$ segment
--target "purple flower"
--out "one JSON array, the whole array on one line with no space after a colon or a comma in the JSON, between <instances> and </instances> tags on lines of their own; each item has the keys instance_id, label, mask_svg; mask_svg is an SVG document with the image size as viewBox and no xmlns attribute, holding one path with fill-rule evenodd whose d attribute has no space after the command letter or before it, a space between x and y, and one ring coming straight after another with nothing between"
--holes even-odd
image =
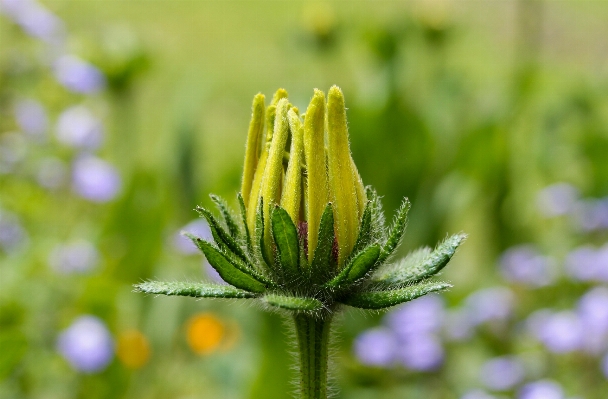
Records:
<instances>
[{"instance_id":1,"label":"purple flower","mask_svg":"<svg viewBox=\"0 0 608 399\"><path fill-rule=\"evenodd\" d=\"M42 5L33 0L1 0L0 3L2 11L10 17L30 35L50 43L59 45L63 42L65 35L65 29L62 21Z\"/></svg>"},{"instance_id":2,"label":"purple flower","mask_svg":"<svg viewBox=\"0 0 608 399\"><path fill-rule=\"evenodd\" d=\"M578 303L577 310L577 314L581 321L585 332L583 335L585 349L589 352L596 354L605 350L608 344L608 288L604 287L597 287L592 289L582 296Z\"/></svg>"},{"instance_id":3,"label":"purple flower","mask_svg":"<svg viewBox=\"0 0 608 399\"><path fill-rule=\"evenodd\" d=\"M574 312L565 311L554 313L548 310L544 309L531 314L527 321L528 328L533 335L550 351L554 353L566 353L581 349L583 341L584 330L581 321Z\"/></svg>"},{"instance_id":4,"label":"purple flower","mask_svg":"<svg viewBox=\"0 0 608 399\"><path fill-rule=\"evenodd\" d=\"M484 386L485 386L489 389L497 391L503 391L511 389L523 381L525 374L525 370L523 364L517 357L511 356L505 356L492 359L484 363L480 371L480 379Z\"/></svg>"},{"instance_id":5,"label":"purple flower","mask_svg":"<svg viewBox=\"0 0 608 399\"><path fill-rule=\"evenodd\" d=\"M89 315L79 317L65 330L61 333L57 341L57 350L70 364L75 370L85 373L94 373L99 372L105 369L111 361L114 355L114 343L109 331L103 322L99 318Z\"/></svg>"},{"instance_id":6,"label":"purple flower","mask_svg":"<svg viewBox=\"0 0 608 399\"><path fill-rule=\"evenodd\" d=\"M537 287L547 286L554 282L557 276L557 271L555 262L551 259L540 254L534 246L530 245L522 245L508 249L501 257L500 262L501 272L506 279L512 282L516 282L525 283Z\"/></svg>"},{"instance_id":7,"label":"purple flower","mask_svg":"<svg viewBox=\"0 0 608 399\"><path fill-rule=\"evenodd\" d=\"M115 168L107 162L93 156L85 156L76 160L74 164L72 176L74 189L78 194L84 198L94 202L106 202L114 198L118 194L121 184L120 176Z\"/></svg>"},{"instance_id":8,"label":"purple flower","mask_svg":"<svg viewBox=\"0 0 608 399\"><path fill-rule=\"evenodd\" d=\"M496 397L482 390L478 389L474 389L465 393L460 399L496 399Z\"/></svg>"},{"instance_id":9,"label":"purple flower","mask_svg":"<svg viewBox=\"0 0 608 399\"><path fill-rule=\"evenodd\" d=\"M408 339L400 343L397 353L397 360L406 367L413 370L424 371L431 371L435 370L442 365L444 358L444 353L442 345L438 338L430 334L419 334L408 337Z\"/></svg>"},{"instance_id":10,"label":"purple flower","mask_svg":"<svg viewBox=\"0 0 608 399\"><path fill-rule=\"evenodd\" d=\"M56 60L54 67L57 80L68 89L77 93L91 94L99 91L105 87L106 81L105 77L101 71L91 64L73 55L65 55Z\"/></svg>"},{"instance_id":11,"label":"purple flower","mask_svg":"<svg viewBox=\"0 0 608 399\"><path fill-rule=\"evenodd\" d=\"M56 246L52 251L49 257L49 263L54 270L61 273L85 273L90 271L98 265L99 261L99 253L93 244L84 240L80 240L69 243Z\"/></svg>"},{"instance_id":12,"label":"purple flower","mask_svg":"<svg viewBox=\"0 0 608 399\"><path fill-rule=\"evenodd\" d=\"M356 338L354 346L355 355L362 364L373 366L389 366L394 363L397 346L396 338L392 332L385 328L378 328L365 331Z\"/></svg>"},{"instance_id":13,"label":"purple flower","mask_svg":"<svg viewBox=\"0 0 608 399\"><path fill-rule=\"evenodd\" d=\"M46 111L40 102L32 99L26 99L18 102L15 107L15 114L18 125L23 132L38 139L43 138L43 136L46 132L48 127L48 119Z\"/></svg>"},{"instance_id":14,"label":"purple flower","mask_svg":"<svg viewBox=\"0 0 608 399\"><path fill-rule=\"evenodd\" d=\"M66 183L68 174L68 169L64 162L56 158L50 157L42 160L39 165L37 175L37 180L40 185L48 189L56 189L62 186Z\"/></svg>"},{"instance_id":15,"label":"purple flower","mask_svg":"<svg viewBox=\"0 0 608 399\"><path fill-rule=\"evenodd\" d=\"M407 339L412 336L420 334L434 333L440 330L444 316L444 303L440 296L436 295L427 295L407 303L390 312L386 317L386 323L397 335L401 339Z\"/></svg>"},{"instance_id":16,"label":"purple flower","mask_svg":"<svg viewBox=\"0 0 608 399\"><path fill-rule=\"evenodd\" d=\"M196 254L200 252L194 243L182 233L189 233L195 236L203 239L209 241L213 239L208 223L200 217L199 219L195 219L190 222L173 235L172 242L174 248L179 252L185 255L189 255Z\"/></svg>"},{"instance_id":17,"label":"purple flower","mask_svg":"<svg viewBox=\"0 0 608 399\"><path fill-rule=\"evenodd\" d=\"M608 353L607 353L602 360L601 365L601 369L607 380L608 378Z\"/></svg>"},{"instance_id":18,"label":"purple flower","mask_svg":"<svg viewBox=\"0 0 608 399\"><path fill-rule=\"evenodd\" d=\"M608 229L608 198L604 198L602 199L590 199L582 201L579 201L576 212L578 223L581 229L588 232L597 230Z\"/></svg>"},{"instance_id":19,"label":"purple flower","mask_svg":"<svg viewBox=\"0 0 608 399\"><path fill-rule=\"evenodd\" d=\"M0 210L0 247L4 252L9 253L24 245L27 241L28 237L25 231L19 222L18 218L14 214Z\"/></svg>"},{"instance_id":20,"label":"purple flower","mask_svg":"<svg viewBox=\"0 0 608 399\"><path fill-rule=\"evenodd\" d=\"M446 314L444 322L444 332L448 339L455 341L464 341L470 338L474 335L474 330L475 326L471 316L466 309L453 309Z\"/></svg>"},{"instance_id":21,"label":"purple flower","mask_svg":"<svg viewBox=\"0 0 608 399\"><path fill-rule=\"evenodd\" d=\"M100 120L87 108L83 106L72 106L61 113L58 119L56 130L57 137L59 141L65 144L76 148L89 149L95 149L100 146L103 138L103 126Z\"/></svg>"},{"instance_id":22,"label":"purple flower","mask_svg":"<svg viewBox=\"0 0 608 399\"><path fill-rule=\"evenodd\" d=\"M508 288L502 287L493 287L477 291L468 296L465 301L465 308L469 315L474 325L478 325L490 321L504 321L511 317L514 304L514 295Z\"/></svg>"},{"instance_id":23,"label":"purple flower","mask_svg":"<svg viewBox=\"0 0 608 399\"><path fill-rule=\"evenodd\" d=\"M579 191L572 185L565 183L556 183L545 188L538 193L537 198L537 204L540 211L547 217L553 217L567 214L573 211L579 196Z\"/></svg>"},{"instance_id":24,"label":"purple flower","mask_svg":"<svg viewBox=\"0 0 608 399\"><path fill-rule=\"evenodd\" d=\"M565 262L566 272L575 279L582 281L599 281L608 282L608 243L601 248L597 250L590 246L583 246L574 250L567 255Z\"/></svg>"},{"instance_id":25,"label":"purple flower","mask_svg":"<svg viewBox=\"0 0 608 399\"><path fill-rule=\"evenodd\" d=\"M551 380L540 380L535 382L530 383L522 387L518 393L517 399L564 399L565 397L563 390L560 385L555 382Z\"/></svg>"}]
</instances>

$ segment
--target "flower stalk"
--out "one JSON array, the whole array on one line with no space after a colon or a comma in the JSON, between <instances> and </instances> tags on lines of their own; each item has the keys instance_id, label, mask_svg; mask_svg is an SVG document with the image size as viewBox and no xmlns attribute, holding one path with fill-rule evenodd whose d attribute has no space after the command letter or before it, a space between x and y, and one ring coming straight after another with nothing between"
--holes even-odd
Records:
<instances>
[{"instance_id":1,"label":"flower stalk","mask_svg":"<svg viewBox=\"0 0 608 399\"><path fill-rule=\"evenodd\" d=\"M241 217L236 219L222 198L212 196L221 216L217 218L208 210L197 206L197 210L207 221L213 235L213 243L186 233L204 254L209 262L229 285L151 281L136 285L137 290L145 293L213 298L257 299L267 307L293 316L300 358L300 398L319 399L327 397L327 370L330 329L334 314L346 306L368 309L382 309L412 300L428 293L446 290L452 285L433 279L447 264L467 235L455 234L431 250L418 251L400 261L391 262L391 257L404 235L410 203L406 198L394 217L392 225L387 228L379 197L371 187L364 187L350 152L344 96L338 86L333 86L326 97L322 91L316 89L303 116L289 101L286 90L278 90L267 108L262 93L254 97L248 135L239 203Z\"/></svg>"}]
</instances>

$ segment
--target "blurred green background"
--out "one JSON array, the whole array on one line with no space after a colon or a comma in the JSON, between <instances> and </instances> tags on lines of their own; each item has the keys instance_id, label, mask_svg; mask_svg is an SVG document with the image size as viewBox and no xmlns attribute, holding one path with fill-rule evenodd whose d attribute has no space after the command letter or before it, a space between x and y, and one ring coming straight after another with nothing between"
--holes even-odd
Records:
<instances>
[{"instance_id":1,"label":"blurred green background","mask_svg":"<svg viewBox=\"0 0 608 399\"><path fill-rule=\"evenodd\" d=\"M145 279L214 279L203 259L178 238L181 228L204 230L193 209L198 204L211 205L208 193L223 195L235 206L252 95L287 88L292 103L305 110L314 89L340 85L346 98L353 156L364 181L381 194L389 218L405 195L414 203L401 255L421 245L433 246L448 233L467 232L470 237L442 276L456 286L418 319L405 318L396 324L417 325L434 316L440 324L431 333L440 352L400 355L408 346L394 329L399 310L379 315L346 310L339 321L333 372L337 398L523 398L605 398L608 387L608 61L608 2L531 0L477 1L176 1L67 1L0 0L0 398L287 398L294 389L293 350L282 318L238 302L146 297L132 292L132 285Z\"/></svg>"}]
</instances>

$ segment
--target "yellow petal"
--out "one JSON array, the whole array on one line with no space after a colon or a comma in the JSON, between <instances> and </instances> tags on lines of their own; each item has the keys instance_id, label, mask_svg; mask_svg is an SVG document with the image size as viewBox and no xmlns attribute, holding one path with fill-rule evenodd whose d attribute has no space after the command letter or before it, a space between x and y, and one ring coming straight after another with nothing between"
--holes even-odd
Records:
<instances>
[{"instance_id":1,"label":"yellow petal","mask_svg":"<svg viewBox=\"0 0 608 399\"><path fill-rule=\"evenodd\" d=\"M248 205L255 172L258 163L262 141L264 137L264 129L265 98L263 94L257 94L254 98L252 106L252 114L248 133L243 173L242 179L241 192L246 208Z\"/></svg>"},{"instance_id":2,"label":"yellow petal","mask_svg":"<svg viewBox=\"0 0 608 399\"><path fill-rule=\"evenodd\" d=\"M288 113L289 125L292 136L289 161L285 177L285 183L283 187L283 193L281 199L281 205L291 217L296 227L299 220L300 205L301 199L301 188L302 172L301 168L304 156L303 149L303 128L295 108L291 108Z\"/></svg>"}]
</instances>

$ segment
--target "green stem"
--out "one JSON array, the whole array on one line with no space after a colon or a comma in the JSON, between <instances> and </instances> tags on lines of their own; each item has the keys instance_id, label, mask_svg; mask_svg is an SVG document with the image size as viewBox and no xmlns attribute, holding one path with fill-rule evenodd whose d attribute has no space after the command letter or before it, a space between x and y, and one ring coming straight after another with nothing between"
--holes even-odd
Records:
<instances>
[{"instance_id":1,"label":"green stem","mask_svg":"<svg viewBox=\"0 0 608 399\"><path fill-rule=\"evenodd\" d=\"M300 399L327 399L328 352L329 336L330 331L331 317L327 315L316 317L309 315L299 314L294 316L300 359Z\"/></svg>"}]
</instances>

